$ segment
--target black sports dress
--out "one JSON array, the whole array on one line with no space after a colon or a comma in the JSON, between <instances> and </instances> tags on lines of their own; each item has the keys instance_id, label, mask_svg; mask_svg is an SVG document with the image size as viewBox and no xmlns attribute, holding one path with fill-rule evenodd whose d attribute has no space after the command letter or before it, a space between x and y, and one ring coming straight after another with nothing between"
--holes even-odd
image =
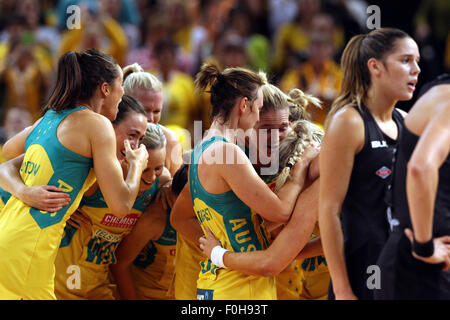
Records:
<instances>
[{"instance_id":1,"label":"black sports dress","mask_svg":"<svg viewBox=\"0 0 450 320\"><path fill-rule=\"evenodd\" d=\"M397 141L384 134L367 108L363 105L361 109L356 108L364 121L365 131L365 143L362 150L355 156L354 164L346 197L342 206L341 220L344 238L345 256L348 276L353 292L359 299L370 300L374 298L373 293L378 286L376 281L371 282L369 278L376 272L369 266L374 266L383 247L387 240L389 224L387 218L386 211L388 207L386 196L392 181L393 160L396 151ZM400 134L403 127L403 117L398 110L393 110L393 118ZM334 299L332 284L330 284L329 299ZM370 282L369 287L366 280Z\"/></svg>"},{"instance_id":2,"label":"black sports dress","mask_svg":"<svg viewBox=\"0 0 450 320\"><path fill-rule=\"evenodd\" d=\"M379 258L378 263L383 273L381 280L381 290L376 290L375 299L450 299L450 271L444 272L440 271L445 264L432 265L414 258L411 253L411 243L404 234L404 228L412 229L406 193L406 184L407 164L419 138L405 127L399 139L399 145L393 185L393 202L392 217L397 221ZM435 203L433 227L433 237L439 237L445 235L450 235L450 155L439 169L439 180ZM443 75L425 86L419 96L423 94L435 85L442 84L450 84L450 75Z\"/></svg>"}]
</instances>

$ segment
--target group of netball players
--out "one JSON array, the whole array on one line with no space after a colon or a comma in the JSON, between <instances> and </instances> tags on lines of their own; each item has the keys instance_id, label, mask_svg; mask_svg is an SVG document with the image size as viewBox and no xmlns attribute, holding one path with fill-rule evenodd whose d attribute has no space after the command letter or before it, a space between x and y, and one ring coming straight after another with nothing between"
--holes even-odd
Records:
<instances>
[{"instance_id":1,"label":"group of netball players","mask_svg":"<svg viewBox=\"0 0 450 320\"><path fill-rule=\"evenodd\" d=\"M205 63L195 78L196 89L210 94L211 125L199 142L184 154L176 133L159 124L164 93L159 80L136 64L121 69L112 57L94 49L81 52L68 52L59 59L56 85L38 121L7 141L2 150L10 160L0 166L0 299L90 299L269 300L284 299L450 299L450 76L444 75L424 86L409 114L394 107L397 102L412 99L420 71L418 46L409 35L398 29L382 28L351 38L343 53L341 63L343 71L342 88L329 113L323 130L309 120L307 110L320 106L319 100L297 89L286 93L269 83L265 74L242 68L221 69L213 63Z\"/></svg>"}]
</instances>

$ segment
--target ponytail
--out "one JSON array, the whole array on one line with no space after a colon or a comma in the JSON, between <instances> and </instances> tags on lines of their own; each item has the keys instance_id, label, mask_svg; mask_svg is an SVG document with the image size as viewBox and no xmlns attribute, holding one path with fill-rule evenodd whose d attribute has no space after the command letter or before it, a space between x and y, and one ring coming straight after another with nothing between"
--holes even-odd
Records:
<instances>
[{"instance_id":1,"label":"ponytail","mask_svg":"<svg viewBox=\"0 0 450 320\"><path fill-rule=\"evenodd\" d=\"M289 176L291 168L295 165L296 162L300 160L305 150L313 144L320 145L324 134L322 129L318 126L307 120L298 120L292 126L292 131L282 142L279 149L280 161L280 168L283 168L277 178L276 183L276 191L278 191L284 184Z\"/></svg>"},{"instance_id":2,"label":"ponytail","mask_svg":"<svg viewBox=\"0 0 450 320\"><path fill-rule=\"evenodd\" d=\"M367 93L371 84L371 76L367 64L369 59L374 58L383 62L387 55L395 49L397 40L409 37L408 34L398 29L390 28L380 28L372 31L367 34L360 34L353 37L344 49L341 59L341 68L343 71L343 76L341 88L338 96L333 103L330 111L327 116L325 126L335 113L346 105L351 105L360 107L367 97Z\"/></svg>"},{"instance_id":3,"label":"ponytail","mask_svg":"<svg viewBox=\"0 0 450 320\"><path fill-rule=\"evenodd\" d=\"M92 98L97 88L104 82L113 85L114 80L120 76L118 65L112 57L96 49L90 49L80 53L76 52L70 51L61 56L58 62L57 80L51 95L43 111L50 109L58 111L75 108L77 103L87 101Z\"/></svg>"},{"instance_id":4,"label":"ponytail","mask_svg":"<svg viewBox=\"0 0 450 320\"><path fill-rule=\"evenodd\" d=\"M217 64L210 62L203 64L200 72L196 75L195 84L196 90L205 91L209 86L211 95L211 118L221 118L223 122L227 121L233 107L238 99L245 97L252 103L256 100L258 89L268 81L264 73L257 73L251 70L239 67L227 68L221 72Z\"/></svg>"},{"instance_id":5,"label":"ponytail","mask_svg":"<svg viewBox=\"0 0 450 320\"><path fill-rule=\"evenodd\" d=\"M295 88L288 93L289 109L289 121L294 122L300 120L307 119L305 120L310 120L310 116L307 110L308 107L312 107L321 108L321 101L317 98L309 94L305 94L302 90Z\"/></svg>"},{"instance_id":6,"label":"ponytail","mask_svg":"<svg viewBox=\"0 0 450 320\"><path fill-rule=\"evenodd\" d=\"M51 108L57 111L74 107L80 95L82 84L82 78L81 69L78 60L79 54L70 50L60 58L58 63L56 84L44 109L44 112Z\"/></svg>"},{"instance_id":7,"label":"ponytail","mask_svg":"<svg viewBox=\"0 0 450 320\"><path fill-rule=\"evenodd\" d=\"M129 95L133 95L133 93L136 89L140 89L147 90L154 92L162 92L163 86L160 80L155 76L150 73L144 71L142 67L138 63L134 63L123 68L123 86L125 94Z\"/></svg>"}]
</instances>

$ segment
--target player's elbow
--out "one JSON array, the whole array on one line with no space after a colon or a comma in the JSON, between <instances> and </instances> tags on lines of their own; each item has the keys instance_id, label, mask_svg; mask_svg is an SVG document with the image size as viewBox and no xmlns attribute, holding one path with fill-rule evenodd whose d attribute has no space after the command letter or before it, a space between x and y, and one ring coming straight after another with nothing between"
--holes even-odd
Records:
<instances>
[{"instance_id":1,"label":"player's elbow","mask_svg":"<svg viewBox=\"0 0 450 320\"><path fill-rule=\"evenodd\" d=\"M111 206L110 207L111 210L117 218L122 218L126 216L130 213L132 206L132 204L130 204L125 201L123 202L117 203Z\"/></svg>"},{"instance_id":2,"label":"player's elbow","mask_svg":"<svg viewBox=\"0 0 450 320\"><path fill-rule=\"evenodd\" d=\"M258 273L259 276L266 277L274 277L278 275L282 270L277 262L271 259L266 259L265 261L259 264Z\"/></svg>"},{"instance_id":3,"label":"player's elbow","mask_svg":"<svg viewBox=\"0 0 450 320\"><path fill-rule=\"evenodd\" d=\"M420 180L427 179L427 177L429 177L431 172L436 169L429 163L422 161L417 161L413 160L408 162L407 167L407 175L412 178L415 179Z\"/></svg>"}]
</instances>

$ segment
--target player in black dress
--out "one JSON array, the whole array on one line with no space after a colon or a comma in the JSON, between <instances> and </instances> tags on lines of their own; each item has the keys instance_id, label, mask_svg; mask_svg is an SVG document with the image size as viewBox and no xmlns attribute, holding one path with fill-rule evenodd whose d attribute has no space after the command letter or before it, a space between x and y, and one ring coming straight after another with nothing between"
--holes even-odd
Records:
<instances>
[{"instance_id":1,"label":"player in black dress","mask_svg":"<svg viewBox=\"0 0 450 320\"><path fill-rule=\"evenodd\" d=\"M393 159L398 136L403 127L403 117L400 111L394 108L398 100L411 100L420 69L418 65L419 53L416 43L405 33L397 29L382 28L352 38L344 50L341 63L343 71L343 82L340 94L334 103L325 125L325 134L319 159L321 176L319 202L319 222L324 250L332 281L329 299L373 299L373 291L378 289L380 272L376 267L376 261L387 239L389 225L386 212L388 207L385 198L391 181L393 168Z\"/></svg>"},{"instance_id":2,"label":"player in black dress","mask_svg":"<svg viewBox=\"0 0 450 320\"><path fill-rule=\"evenodd\" d=\"M375 294L375 299L450 299L450 147L450 74L439 77L424 87L417 101L406 118L404 129L399 138L399 146L393 185L393 204L392 215L395 222L388 240L379 258L378 263L382 270L381 287Z\"/></svg>"}]
</instances>

